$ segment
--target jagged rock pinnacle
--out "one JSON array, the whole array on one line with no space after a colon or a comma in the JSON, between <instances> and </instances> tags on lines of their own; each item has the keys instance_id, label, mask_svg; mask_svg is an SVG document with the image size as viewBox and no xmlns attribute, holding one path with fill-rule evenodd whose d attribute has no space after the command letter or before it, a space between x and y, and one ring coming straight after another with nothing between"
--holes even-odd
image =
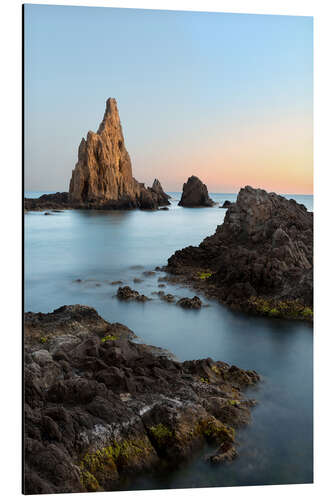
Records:
<instances>
[{"instance_id":1,"label":"jagged rock pinnacle","mask_svg":"<svg viewBox=\"0 0 333 500\"><path fill-rule=\"evenodd\" d=\"M97 133L89 131L86 139L82 138L78 152L78 160L73 171L69 189L71 202L80 206L85 205L109 208L156 208L159 204L159 194L153 190L145 188L144 184L140 183L133 178L131 160L126 148L116 100L110 97L106 102L106 106L103 119L98 129Z\"/></svg>"}]
</instances>

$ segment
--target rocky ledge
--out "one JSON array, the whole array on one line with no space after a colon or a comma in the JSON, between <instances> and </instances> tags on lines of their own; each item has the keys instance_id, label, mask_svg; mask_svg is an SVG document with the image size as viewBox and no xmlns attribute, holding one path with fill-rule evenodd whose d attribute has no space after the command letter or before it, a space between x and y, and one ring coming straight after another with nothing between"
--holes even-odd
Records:
<instances>
[{"instance_id":1,"label":"rocky ledge","mask_svg":"<svg viewBox=\"0 0 333 500\"><path fill-rule=\"evenodd\" d=\"M215 234L204 239L198 247L190 246L176 252L169 258L166 270L174 275L173 280L184 282L234 308L263 315L309 320L313 320L313 213L307 211L305 206L276 194L247 186L239 191L236 203L232 203L227 210L223 224L217 227Z\"/></svg>"},{"instance_id":2,"label":"rocky ledge","mask_svg":"<svg viewBox=\"0 0 333 500\"><path fill-rule=\"evenodd\" d=\"M33 211L56 210L61 210L73 208L70 197L68 192L59 192L51 194L45 194L38 198L24 198L24 209L27 211Z\"/></svg>"},{"instance_id":3,"label":"rocky ledge","mask_svg":"<svg viewBox=\"0 0 333 500\"><path fill-rule=\"evenodd\" d=\"M165 350L133 342L135 335L124 325L104 321L91 307L76 305L62 307L48 314L25 313L25 359L24 390L25 464L24 489L26 494L57 493L113 490L124 476L150 470L163 464L177 465L206 441L217 444L217 451L206 458L214 463L235 458L235 429L249 421L252 401L244 399L241 389L258 381L259 377L255 371L245 371L222 362L214 362L211 358L195 361L178 362Z\"/></svg>"}]
</instances>

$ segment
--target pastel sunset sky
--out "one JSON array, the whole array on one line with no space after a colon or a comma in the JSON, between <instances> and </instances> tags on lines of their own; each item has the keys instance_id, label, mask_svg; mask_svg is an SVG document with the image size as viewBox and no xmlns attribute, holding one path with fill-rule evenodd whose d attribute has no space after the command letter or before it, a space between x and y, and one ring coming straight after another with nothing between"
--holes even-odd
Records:
<instances>
[{"instance_id":1,"label":"pastel sunset sky","mask_svg":"<svg viewBox=\"0 0 333 500\"><path fill-rule=\"evenodd\" d=\"M114 96L117 100L127 149L131 157L134 177L149 185L158 177L166 191L181 191L183 182L194 173L206 183L210 192L236 192L246 184L282 193L311 194L313 189L313 119L312 115L313 97L313 22L311 17L279 16L140 10L104 8L25 5L25 190L68 190L70 176L76 162L79 143L89 130L96 131L103 116L106 98Z\"/></svg>"}]
</instances>

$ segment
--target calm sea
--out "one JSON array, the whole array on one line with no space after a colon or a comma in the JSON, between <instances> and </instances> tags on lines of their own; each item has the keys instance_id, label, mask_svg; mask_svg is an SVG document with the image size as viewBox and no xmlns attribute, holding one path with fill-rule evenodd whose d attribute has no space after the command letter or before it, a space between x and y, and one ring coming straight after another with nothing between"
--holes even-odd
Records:
<instances>
[{"instance_id":1,"label":"calm sea","mask_svg":"<svg viewBox=\"0 0 333 500\"><path fill-rule=\"evenodd\" d=\"M25 310L48 312L62 305L79 303L94 307L108 321L125 323L146 343L168 348L181 360L209 357L259 371L264 381L255 389L247 392L248 396L257 399L259 404L253 411L252 424L237 433L239 458L230 464L214 467L203 462L203 452L176 470L141 476L125 484L123 489L170 488L298 483L307 483L313 481L313 408L312 404L313 336L312 326L303 323L264 318L255 318L232 312L219 304L202 297L209 306L197 311L188 311L162 301L151 293L158 290L158 279L163 273L146 277L143 272L165 264L169 256L176 250L188 245L197 245L206 236L214 233L217 225L222 223L226 210L217 207L190 209L177 207L180 193L169 193L173 196L170 211L113 211L71 210L45 217L42 211L25 214ZM117 288L109 282L120 280L154 299L144 304L119 302L115 296ZM309 210L313 211L313 198L309 195L285 195L305 205ZM181 297L191 295L190 291L180 286L167 285L163 290ZM235 201L236 194L211 194L212 199L222 204L225 200ZM37 197L44 193L29 192L26 197ZM142 278L142 283L133 283L133 278Z\"/></svg>"}]
</instances>

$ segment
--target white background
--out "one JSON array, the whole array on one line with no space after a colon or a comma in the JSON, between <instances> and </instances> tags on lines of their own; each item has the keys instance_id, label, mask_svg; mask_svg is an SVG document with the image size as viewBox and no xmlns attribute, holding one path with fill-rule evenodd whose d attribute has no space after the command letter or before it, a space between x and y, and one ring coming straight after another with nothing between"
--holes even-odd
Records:
<instances>
[{"instance_id":1,"label":"white background","mask_svg":"<svg viewBox=\"0 0 333 500\"><path fill-rule=\"evenodd\" d=\"M226 496L230 499L260 499L294 498L301 495L303 499L324 499L333 497L333 444L332 435L333 329L332 324L333 302L332 214L333 200L332 184L333 116L333 35L333 2L329 0L262 0L226 0L214 1L210 0L100 1L37 1L25 3L84 5L231 12L314 16L314 102L315 230L315 462L315 485L306 485L224 488L108 493L99 493L103 498L139 500L143 499L198 498L205 496L215 499ZM0 492L3 498L19 498L21 489L21 247L21 45L21 2L14 0L1 0L0 48L1 52L0 102L1 152L0 157L1 245L1 276L0 365L1 369L0 416ZM76 494L74 498L88 498ZM60 499L66 495L56 495Z\"/></svg>"}]
</instances>

